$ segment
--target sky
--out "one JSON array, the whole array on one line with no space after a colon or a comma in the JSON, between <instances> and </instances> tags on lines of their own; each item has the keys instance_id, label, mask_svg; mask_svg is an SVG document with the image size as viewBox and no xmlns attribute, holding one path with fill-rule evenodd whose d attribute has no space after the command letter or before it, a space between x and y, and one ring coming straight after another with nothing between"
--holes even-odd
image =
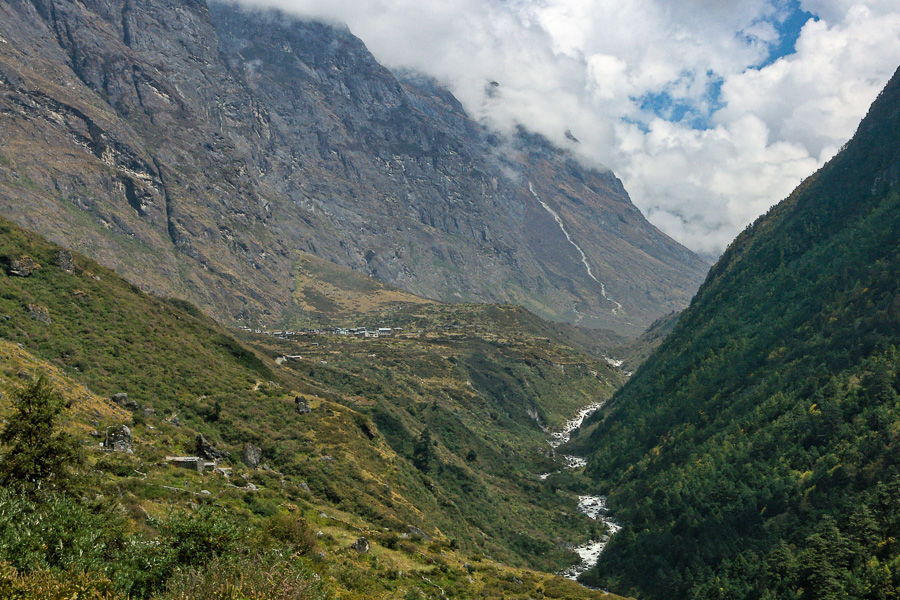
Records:
<instances>
[{"instance_id":1,"label":"sky","mask_svg":"<svg viewBox=\"0 0 900 600\"><path fill-rule=\"evenodd\" d=\"M443 0L241 0L246 4L273 6L299 16L347 24L383 65L425 72L447 86L473 116L498 131L511 132L520 124L573 151L587 167L611 169L623 182L632 199L652 223L688 247L713 260L740 231L831 158L852 135L874 99L900 64L900 3L896 0Z\"/></svg>"}]
</instances>

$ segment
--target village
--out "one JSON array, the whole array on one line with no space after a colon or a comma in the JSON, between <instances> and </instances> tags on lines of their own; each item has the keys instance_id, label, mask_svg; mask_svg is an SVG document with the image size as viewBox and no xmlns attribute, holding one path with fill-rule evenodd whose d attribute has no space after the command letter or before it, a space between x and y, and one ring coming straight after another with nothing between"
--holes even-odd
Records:
<instances>
[{"instance_id":1,"label":"village","mask_svg":"<svg viewBox=\"0 0 900 600\"><path fill-rule=\"evenodd\" d=\"M327 335L354 336L360 338L369 338L392 337L402 332L402 328L381 327L372 329L367 327L345 328L321 329L303 329L296 331L287 330L283 331L270 331L258 328L254 329L242 325L239 329L246 332L264 335L269 335L283 339L295 339L300 336L317 335Z\"/></svg>"}]
</instances>

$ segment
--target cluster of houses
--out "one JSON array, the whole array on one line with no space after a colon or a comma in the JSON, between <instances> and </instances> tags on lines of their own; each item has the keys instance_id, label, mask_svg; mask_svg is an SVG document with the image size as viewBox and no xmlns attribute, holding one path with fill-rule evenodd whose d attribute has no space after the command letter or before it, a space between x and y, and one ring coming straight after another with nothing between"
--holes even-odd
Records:
<instances>
[{"instance_id":1,"label":"cluster of houses","mask_svg":"<svg viewBox=\"0 0 900 600\"><path fill-rule=\"evenodd\" d=\"M390 337L402 329L396 328L383 327L374 329L370 329L366 327L348 328L322 329L308 329L296 331L271 331L260 329L253 329L249 327L243 326L239 329L257 334L270 335L283 339L292 339L298 336L305 335L335 335L352 336L368 338Z\"/></svg>"}]
</instances>

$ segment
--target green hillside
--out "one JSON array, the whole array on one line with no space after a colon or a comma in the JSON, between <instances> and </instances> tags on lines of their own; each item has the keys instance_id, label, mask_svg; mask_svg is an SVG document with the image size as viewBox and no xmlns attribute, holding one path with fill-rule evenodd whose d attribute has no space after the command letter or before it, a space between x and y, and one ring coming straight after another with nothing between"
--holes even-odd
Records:
<instances>
[{"instance_id":1,"label":"green hillside","mask_svg":"<svg viewBox=\"0 0 900 600\"><path fill-rule=\"evenodd\" d=\"M0 219L0 416L9 419L33 376L44 373L65 404L59 423L75 436L85 461L69 466L76 480L74 495L31 498L0 486L0 597L71 597L81 581L85 590L109 589L106 597L211 598L233 584L235 598L514 597L600 598L604 595L532 569L557 570L577 560L567 545L598 536L600 525L576 513L576 495L535 475L560 466L548 451L546 428L559 426L580 407L611 395L623 378L605 362L550 337L557 330L516 307L445 307L406 296L402 300L412 305L402 334L374 339L310 333L288 338L226 330L187 303L148 295L97 264ZM195 472L175 467L166 457L198 455L198 433L223 454L216 471ZM335 284L351 307L382 306L364 294L385 295L385 288L340 280ZM125 423L132 429L134 453L109 453L100 448L107 428ZM347 318L372 326L373 313L344 311L324 319ZM261 451L260 466L247 466L240 457L248 443ZM265 587L274 579L300 582L288 591ZM361 536L370 540L371 552L361 554L350 546ZM109 398L127 392L129 404L118 405ZM310 289L328 289L330 284L305 280Z\"/></svg>"},{"instance_id":2,"label":"green hillside","mask_svg":"<svg viewBox=\"0 0 900 600\"><path fill-rule=\"evenodd\" d=\"M612 511L625 526L589 578L611 589L656 599L699 598L896 598L900 592L900 378L900 251L900 72L878 98L856 134L839 155L741 235L726 252L668 338L597 417L579 444L592 455L588 471L608 493Z\"/></svg>"}]
</instances>

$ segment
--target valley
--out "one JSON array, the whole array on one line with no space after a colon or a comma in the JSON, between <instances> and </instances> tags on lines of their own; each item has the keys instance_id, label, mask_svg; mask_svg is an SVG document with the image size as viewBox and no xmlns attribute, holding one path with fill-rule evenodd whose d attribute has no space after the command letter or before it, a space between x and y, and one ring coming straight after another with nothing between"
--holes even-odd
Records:
<instances>
[{"instance_id":1,"label":"valley","mask_svg":"<svg viewBox=\"0 0 900 600\"><path fill-rule=\"evenodd\" d=\"M0 0L0 598L55 600L488 600L888 600L900 597L900 73L896 72L849 141L818 171L743 230L713 266L649 222L618 178L567 129L556 144L521 123L492 122L491 101L541 92L489 78L480 104L422 73L384 66L346 26L271 9L214 0ZM666 169L684 170L686 182L666 182L674 193L705 193L683 147L739 134L719 127L735 87L712 72L627 101L633 110L595 135ZM682 234L702 225L717 233L744 212L736 185L723 170L714 186L722 213L704 220L667 197L642 198L651 218ZM598 108L624 76L615 60L590 63L561 46L549 53L582 88L604 83L589 99ZM759 118L740 139L802 164L816 163ZM696 86L706 108L695 115L667 94ZM765 19L734 38L762 53ZM797 34L834 33L823 18ZM646 165L626 162L626 182L633 179ZM750 164L740 186L750 186L760 165ZM527 19L529 36L548 25Z\"/></svg>"},{"instance_id":2,"label":"valley","mask_svg":"<svg viewBox=\"0 0 900 600\"><path fill-rule=\"evenodd\" d=\"M559 340L576 338L574 329L543 322L516 306L414 304L382 307L383 287L345 271L338 287L313 282L314 270L307 267L307 289L330 289L346 303L374 307L368 315L334 317L371 323L373 314L394 315L394 335L375 338L309 333L288 339L260 333L226 330L188 304L147 295L91 260L67 253L6 221L0 223L0 253L7 262L32 266L27 276L8 274L0 279L3 415L13 412L12 399L31 377L43 372L67 399L66 425L86 455L78 486L107 498L126 520L111 531L106 524L94 524L110 535L132 531L148 540L186 507L225 511L227 522L261 535L287 518L321 535L302 556L305 567L339 582L320 586L341 597L402 597L412 586L428 594L429 581L462 597L510 597L503 581L520 581L522 597L537 588L558 590L561 598L595 597L573 582L570 587L536 570L559 572L579 559L570 547L603 536L604 527L579 513L579 495L560 478L544 483L534 475L560 464L547 445L547 431L565 426L569 416L597 398L608 398L622 382L622 375L605 361ZM82 564L120 582L143 558L126 547L116 559L99 549L86 559L66 555L43 559L46 568L67 570ZM131 597L162 597L174 580L163 570L155 581L129 583ZM103 451L108 434L123 424L129 428L128 452ZM209 464L203 473L176 467L172 458L194 456ZM371 553L359 554L349 546L365 536ZM384 569L417 574L384 578ZM8 521L0 539L18 534ZM263 560L238 553L228 560ZM368 555L379 557L367 576ZM105 501L90 509L106 515ZM68 389L85 391L70 399ZM325 330L324 315L315 318Z\"/></svg>"}]
</instances>

